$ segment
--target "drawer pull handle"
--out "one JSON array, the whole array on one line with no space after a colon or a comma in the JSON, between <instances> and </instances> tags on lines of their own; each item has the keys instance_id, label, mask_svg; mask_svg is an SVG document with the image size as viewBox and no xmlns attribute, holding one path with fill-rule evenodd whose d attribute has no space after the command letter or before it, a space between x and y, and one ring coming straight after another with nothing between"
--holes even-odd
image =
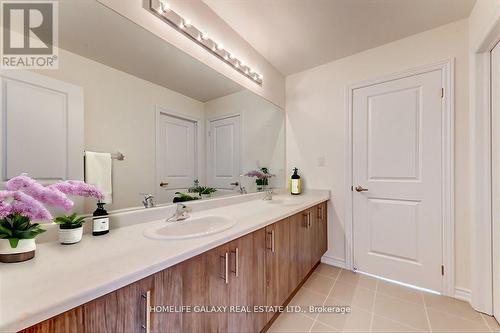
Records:
<instances>
[{"instance_id":1,"label":"drawer pull handle","mask_svg":"<svg viewBox=\"0 0 500 333\"><path fill-rule=\"evenodd\" d=\"M273 254L275 251L275 232L276 231L272 230L267 234L271 235L271 247L267 249L270 249Z\"/></svg>"},{"instance_id":2,"label":"drawer pull handle","mask_svg":"<svg viewBox=\"0 0 500 333\"><path fill-rule=\"evenodd\" d=\"M236 274L234 275L237 277L239 277L239 249L237 246L234 251L230 251L235 255L235 269L231 271Z\"/></svg>"},{"instance_id":3,"label":"drawer pull handle","mask_svg":"<svg viewBox=\"0 0 500 333\"><path fill-rule=\"evenodd\" d=\"M228 265L229 259L229 253L227 252L226 251L225 255L220 257L222 259L223 265L223 272L220 277L224 280L225 284L228 284L229 282L229 269Z\"/></svg>"},{"instance_id":4,"label":"drawer pull handle","mask_svg":"<svg viewBox=\"0 0 500 333\"><path fill-rule=\"evenodd\" d=\"M141 295L144 300L145 298L145 322L141 326L145 331L147 333L151 332L150 331L150 314L151 292L149 289L146 293Z\"/></svg>"}]
</instances>

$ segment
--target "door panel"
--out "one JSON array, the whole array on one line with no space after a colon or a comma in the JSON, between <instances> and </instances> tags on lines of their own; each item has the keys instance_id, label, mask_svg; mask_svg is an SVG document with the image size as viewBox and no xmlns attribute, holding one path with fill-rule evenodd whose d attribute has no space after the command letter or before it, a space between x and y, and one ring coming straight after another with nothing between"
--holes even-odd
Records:
<instances>
[{"instance_id":1,"label":"door panel","mask_svg":"<svg viewBox=\"0 0 500 333\"><path fill-rule=\"evenodd\" d=\"M437 291L441 290L442 241L441 172L442 145L441 128L442 119L441 70L426 73L356 89L353 94L353 186L361 186L369 191L353 192L354 254L354 265L358 270Z\"/></svg>"},{"instance_id":2,"label":"door panel","mask_svg":"<svg viewBox=\"0 0 500 333\"><path fill-rule=\"evenodd\" d=\"M159 156L158 157L158 182L160 202L166 202L171 196L170 192L174 192L179 189L185 189L193 185L196 169L196 123L192 121L179 118L162 113L159 115L159 136L157 140ZM160 186L160 182L169 184L165 186Z\"/></svg>"},{"instance_id":3,"label":"door panel","mask_svg":"<svg viewBox=\"0 0 500 333\"><path fill-rule=\"evenodd\" d=\"M240 173L240 139L240 116L235 116L222 119L212 120L209 123L208 171L208 178L209 186L224 189L233 189L232 183L238 181Z\"/></svg>"}]
</instances>

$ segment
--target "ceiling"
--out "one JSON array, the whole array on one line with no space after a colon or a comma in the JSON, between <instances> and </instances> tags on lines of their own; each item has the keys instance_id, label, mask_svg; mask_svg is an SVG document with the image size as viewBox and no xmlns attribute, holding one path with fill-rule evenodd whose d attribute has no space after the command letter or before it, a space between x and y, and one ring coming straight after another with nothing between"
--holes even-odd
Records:
<instances>
[{"instance_id":1,"label":"ceiling","mask_svg":"<svg viewBox=\"0 0 500 333\"><path fill-rule=\"evenodd\" d=\"M59 47L143 79L157 84L203 102L243 90L241 86L205 65L149 32L94 0L65 0L59 2Z\"/></svg>"},{"instance_id":2,"label":"ceiling","mask_svg":"<svg viewBox=\"0 0 500 333\"><path fill-rule=\"evenodd\" d=\"M476 0L202 0L210 7L261 54L283 74L287 75L298 72L378 46L461 19L468 17Z\"/></svg>"}]
</instances>

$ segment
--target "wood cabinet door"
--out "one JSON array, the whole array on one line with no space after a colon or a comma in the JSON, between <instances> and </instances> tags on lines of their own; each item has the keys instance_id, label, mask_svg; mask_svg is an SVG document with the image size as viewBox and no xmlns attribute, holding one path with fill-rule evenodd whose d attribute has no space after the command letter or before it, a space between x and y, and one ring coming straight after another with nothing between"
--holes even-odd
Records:
<instances>
[{"instance_id":1,"label":"wood cabinet door","mask_svg":"<svg viewBox=\"0 0 500 333\"><path fill-rule=\"evenodd\" d=\"M153 275L142 280L138 281L92 301L83 305L85 332L113 333L126 332L138 332L145 331L145 327L149 324L149 318L147 299L148 292L151 294L154 288Z\"/></svg>"},{"instance_id":2,"label":"wood cabinet door","mask_svg":"<svg viewBox=\"0 0 500 333\"><path fill-rule=\"evenodd\" d=\"M290 250L290 283L295 287L300 283L308 272L311 260L310 257L310 247L311 241L309 236L310 234L307 221L307 210L296 214L290 217L290 242L289 246Z\"/></svg>"},{"instance_id":3,"label":"wood cabinet door","mask_svg":"<svg viewBox=\"0 0 500 333\"><path fill-rule=\"evenodd\" d=\"M258 332L265 326L266 318L264 314L260 313L253 313L254 306L265 304L266 299L265 292L265 247L264 249L265 233L263 229L242 237L229 243L229 251L230 255L229 264L229 300L230 308L228 312L228 332Z\"/></svg>"},{"instance_id":4,"label":"wood cabinet door","mask_svg":"<svg viewBox=\"0 0 500 333\"><path fill-rule=\"evenodd\" d=\"M225 244L209 251L204 254L206 258L206 299L204 299L206 305L218 307L229 307L230 267L230 253L228 244ZM203 327L202 332L228 332L228 316L226 312L214 312L202 313L203 319ZM189 289L189 286L184 287Z\"/></svg>"},{"instance_id":5,"label":"wood cabinet door","mask_svg":"<svg viewBox=\"0 0 500 333\"><path fill-rule=\"evenodd\" d=\"M327 227L328 223L327 212L327 202L323 202L317 206L317 218L316 239L315 243L317 244L317 261L321 260L321 257L326 253L327 249L327 232L328 228Z\"/></svg>"},{"instance_id":6,"label":"wood cabinet door","mask_svg":"<svg viewBox=\"0 0 500 333\"><path fill-rule=\"evenodd\" d=\"M154 292L152 295L151 306L160 308L161 307L172 306L181 307L183 304L183 264L179 264L159 272L154 275ZM169 332L173 333L178 332L183 332L182 325L183 314L181 312L173 311L164 312L159 309L159 311L152 311L150 314L150 321L151 332Z\"/></svg>"},{"instance_id":7,"label":"wood cabinet door","mask_svg":"<svg viewBox=\"0 0 500 333\"><path fill-rule=\"evenodd\" d=\"M281 306L290 294L294 287L290 278L291 261L290 254L290 219L287 218L266 227L266 237L265 241L266 245L266 304L270 306ZM275 314L270 311L267 315L268 320Z\"/></svg>"},{"instance_id":8,"label":"wood cabinet door","mask_svg":"<svg viewBox=\"0 0 500 333\"><path fill-rule=\"evenodd\" d=\"M181 266L182 284L182 305L191 307L208 305L207 286L207 276L208 272L207 265L207 255L204 253L179 264ZM207 320L205 314L192 312L183 312L181 320L182 322L182 332L200 332L204 331Z\"/></svg>"},{"instance_id":9,"label":"wood cabinet door","mask_svg":"<svg viewBox=\"0 0 500 333\"><path fill-rule=\"evenodd\" d=\"M83 319L83 307L78 307L56 316L26 329L21 331L21 333L58 333L79 332L83 332L85 331Z\"/></svg>"}]
</instances>

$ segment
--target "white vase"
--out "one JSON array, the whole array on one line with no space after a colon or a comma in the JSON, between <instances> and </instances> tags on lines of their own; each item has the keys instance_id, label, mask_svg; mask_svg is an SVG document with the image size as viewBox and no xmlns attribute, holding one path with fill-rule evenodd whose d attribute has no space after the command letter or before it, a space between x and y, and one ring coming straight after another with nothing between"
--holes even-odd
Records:
<instances>
[{"instance_id":1,"label":"white vase","mask_svg":"<svg viewBox=\"0 0 500 333\"><path fill-rule=\"evenodd\" d=\"M61 244L65 244L66 245L78 243L82 238L83 232L83 225L82 227L70 229L59 229L59 240Z\"/></svg>"},{"instance_id":2,"label":"white vase","mask_svg":"<svg viewBox=\"0 0 500 333\"><path fill-rule=\"evenodd\" d=\"M0 239L0 262L8 263L25 261L33 258L35 254L36 244L34 239L20 239L16 247L12 248L8 239Z\"/></svg>"}]
</instances>

